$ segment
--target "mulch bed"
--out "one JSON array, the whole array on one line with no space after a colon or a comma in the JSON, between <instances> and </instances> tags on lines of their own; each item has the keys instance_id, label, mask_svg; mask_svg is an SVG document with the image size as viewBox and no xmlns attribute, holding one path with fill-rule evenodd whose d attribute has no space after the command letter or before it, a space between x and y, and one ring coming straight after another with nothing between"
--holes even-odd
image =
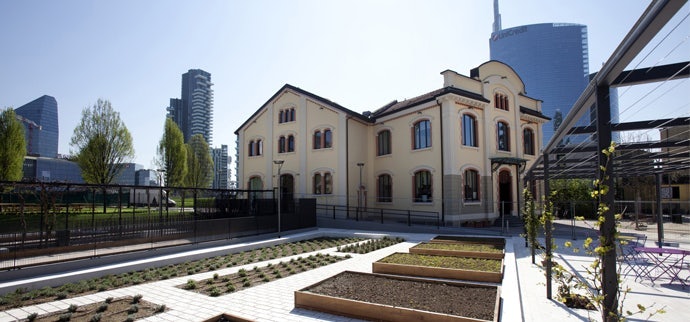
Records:
<instances>
[{"instance_id":1,"label":"mulch bed","mask_svg":"<svg viewBox=\"0 0 690 322\"><path fill-rule=\"evenodd\" d=\"M353 300L414 309L486 320L493 320L497 294L497 287L451 285L443 283L429 283L418 281L409 281L373 275L346 272L337 275L307 289L308 292Z\"/></svg>"}]
</instances>

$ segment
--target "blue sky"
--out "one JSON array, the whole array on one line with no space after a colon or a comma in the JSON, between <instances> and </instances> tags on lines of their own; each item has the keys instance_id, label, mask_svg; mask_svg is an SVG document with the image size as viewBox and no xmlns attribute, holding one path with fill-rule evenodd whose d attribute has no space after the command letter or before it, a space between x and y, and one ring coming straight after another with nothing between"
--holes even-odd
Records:
<instances>
[{"instance_id":1,"label":"blue sky","mask_svg":"<svg viewBox=\"0 0 690 322\"><path fill-rule=\"evenodd\" d=\"M332 100L355 111L373 110L391 101L413 97L442 86L441 71L448 69L464 74L489 59L488 47L493 17L493 0L361 1L354 0L336 1L88 1L84 0L26 1L0 0L0 107L18 107L45 94L56 97L59 107L59 153L68 154L70 137L80 118L81 110L94 104L99 97L110 100L133 135L136 154L135 162L151 168L157 143L162 134L166 107L170 98L180 98L181 75L189 69L200 68L211 73L215 92L213 146L228 145L234 159L235 129L282 86L288 83ZM632 0L593 1L505 0L500 3L503 28L543 22L568 22L588 25L590 72L598 70L648 5L648 1ZM626 92L630 113L638 118L646 116L640 97ZM690 56L687 41L672 54ZM687 116L689 107L681 102L673 106ZM682 36L687 38L688 22L680 26ZM686 82L679 87L690 90Z\"/></svg>"}]
</instances>

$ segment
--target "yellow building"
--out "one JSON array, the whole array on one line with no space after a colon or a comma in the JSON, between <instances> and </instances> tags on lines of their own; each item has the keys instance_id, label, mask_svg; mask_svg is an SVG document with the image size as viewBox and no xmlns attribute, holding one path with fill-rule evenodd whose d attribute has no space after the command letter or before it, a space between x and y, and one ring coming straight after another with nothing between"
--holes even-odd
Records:
<instances>
[{"instance_id":1,"label":"yellow building","mask_svg":"<svg viewBox=\"0 0 690 322\"><path fill-rule=\"evenodd\" d=\"M524 83L511 67L497 61L489 61L472 70L469 77L450 70L443 71L443 88L400 102L394 101L373 112L357 113L326 99L291 85L285 85L234 132L238 135L238 189L270 189L278 186L276 160L283 160L281 167L281 187L283 192L296 198L316 198L318 204L366 208L396 209L439 213L445 225L459 225L466 222L494 220L501 212L517 214L521 189L520 172L537 158L542 136L541 125L549 119L541 113L541 101L526 96Z\"/></svg>"}]
</instances>

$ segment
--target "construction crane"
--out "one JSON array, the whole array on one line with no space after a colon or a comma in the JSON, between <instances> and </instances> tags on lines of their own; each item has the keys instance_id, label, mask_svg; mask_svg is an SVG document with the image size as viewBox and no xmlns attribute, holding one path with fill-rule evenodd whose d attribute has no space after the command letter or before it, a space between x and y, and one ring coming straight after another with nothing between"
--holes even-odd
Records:
<instances>
[{"instance_id":1,"label":"construction crane","mask_svg":"<svg viewBox=\"0 0 690 322\"><path fill-rule=\"evenodd\" d=\"M23 116L19 115L15 113L16 119L20 121L21 122L26 124L29 132L28 134L27 151L27 155L32 155L33 153L32 149L33 131L35 127L38 130L42 130L42 126L39 125L33 121Z\"/></svg>"}]
</instances>

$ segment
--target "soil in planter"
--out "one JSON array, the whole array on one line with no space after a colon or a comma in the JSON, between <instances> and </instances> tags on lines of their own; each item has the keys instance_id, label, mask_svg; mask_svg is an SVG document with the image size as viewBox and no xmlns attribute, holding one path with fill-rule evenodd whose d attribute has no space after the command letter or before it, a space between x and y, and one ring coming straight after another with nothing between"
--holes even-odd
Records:
<instances>
[{"instance_id":1,"label":"soil in planter","mask_svg":"<svg viewBox=\"0 0 690 322\"><path fill-rule=\"evenodd\" d=\"M505 239L501 238L483 237L454 236L444 236L440 235L433 238L430 242L451 243L449 242L466 243L471 243L490 244L505 245Z\"/></svg>"},{"instance_id":2,"label":"soil in planter","mask_svg":"<svg viewBox=\"0 0 690 322\"><path fill-rule=\"evenodd\" d=\"M502 266L502 260L450 256L428 255L401 253L395 253L380 260L379 262L385 263L411 265L458 269L491 272L501 272Z\"/></svg>"},{"instance_id":3,"label":"soil in planter","mask_svg":"<svg viewBox=\"0 0 690 322\"><path fill-rule=\"evenodd\" d=\"M143 300L138 300L137 303L133 303L133 297L125 297L112 300L110 303L100 302L77 307L72 313L65 310L56 312L36 317L33 321L45 322L50 321L69 321L73 322L88 321L125 321L130 317L134 320L146 318L165 311L165 308ZM98 315L100 319L94 317Z\"/></svg>"},{"instance_id":4,"label":"soil in planter","mask_svg":"<svg viewBox=\"0 0 690 322\"><path fill-rule=\"evenodd\" d=\"M476 244L442 243L422 243L412 248L443 250L455 250L472 252L503 253L503 247L493 244Z\"/></svg>"},{"instance_id":5,"label":"soil in planter","mask_svg":"<svg viewBox=\"0 0 690 322\"><path fill-rule=\"evenodd\" d=\"M345 272L324 281L306 290L309 292L347 299L407 308L486 320L493 320L498 288L492 287L451 285L443 283L428 283L416 281L408 281L367 274L357 274L349 272Z\"/></svg>"},{"instance_id":6,"label":"soil in planter","mask_svg":"<svg viewBox=\"0 0 690 322\"><path fill-rule=\"evenodd\" d=\"M596 308L587 297L579 294L572 294L566 298L565 299L564 303L567 307L572 308L579 309L596 310Z\"/></svg>"}]
</instances>

